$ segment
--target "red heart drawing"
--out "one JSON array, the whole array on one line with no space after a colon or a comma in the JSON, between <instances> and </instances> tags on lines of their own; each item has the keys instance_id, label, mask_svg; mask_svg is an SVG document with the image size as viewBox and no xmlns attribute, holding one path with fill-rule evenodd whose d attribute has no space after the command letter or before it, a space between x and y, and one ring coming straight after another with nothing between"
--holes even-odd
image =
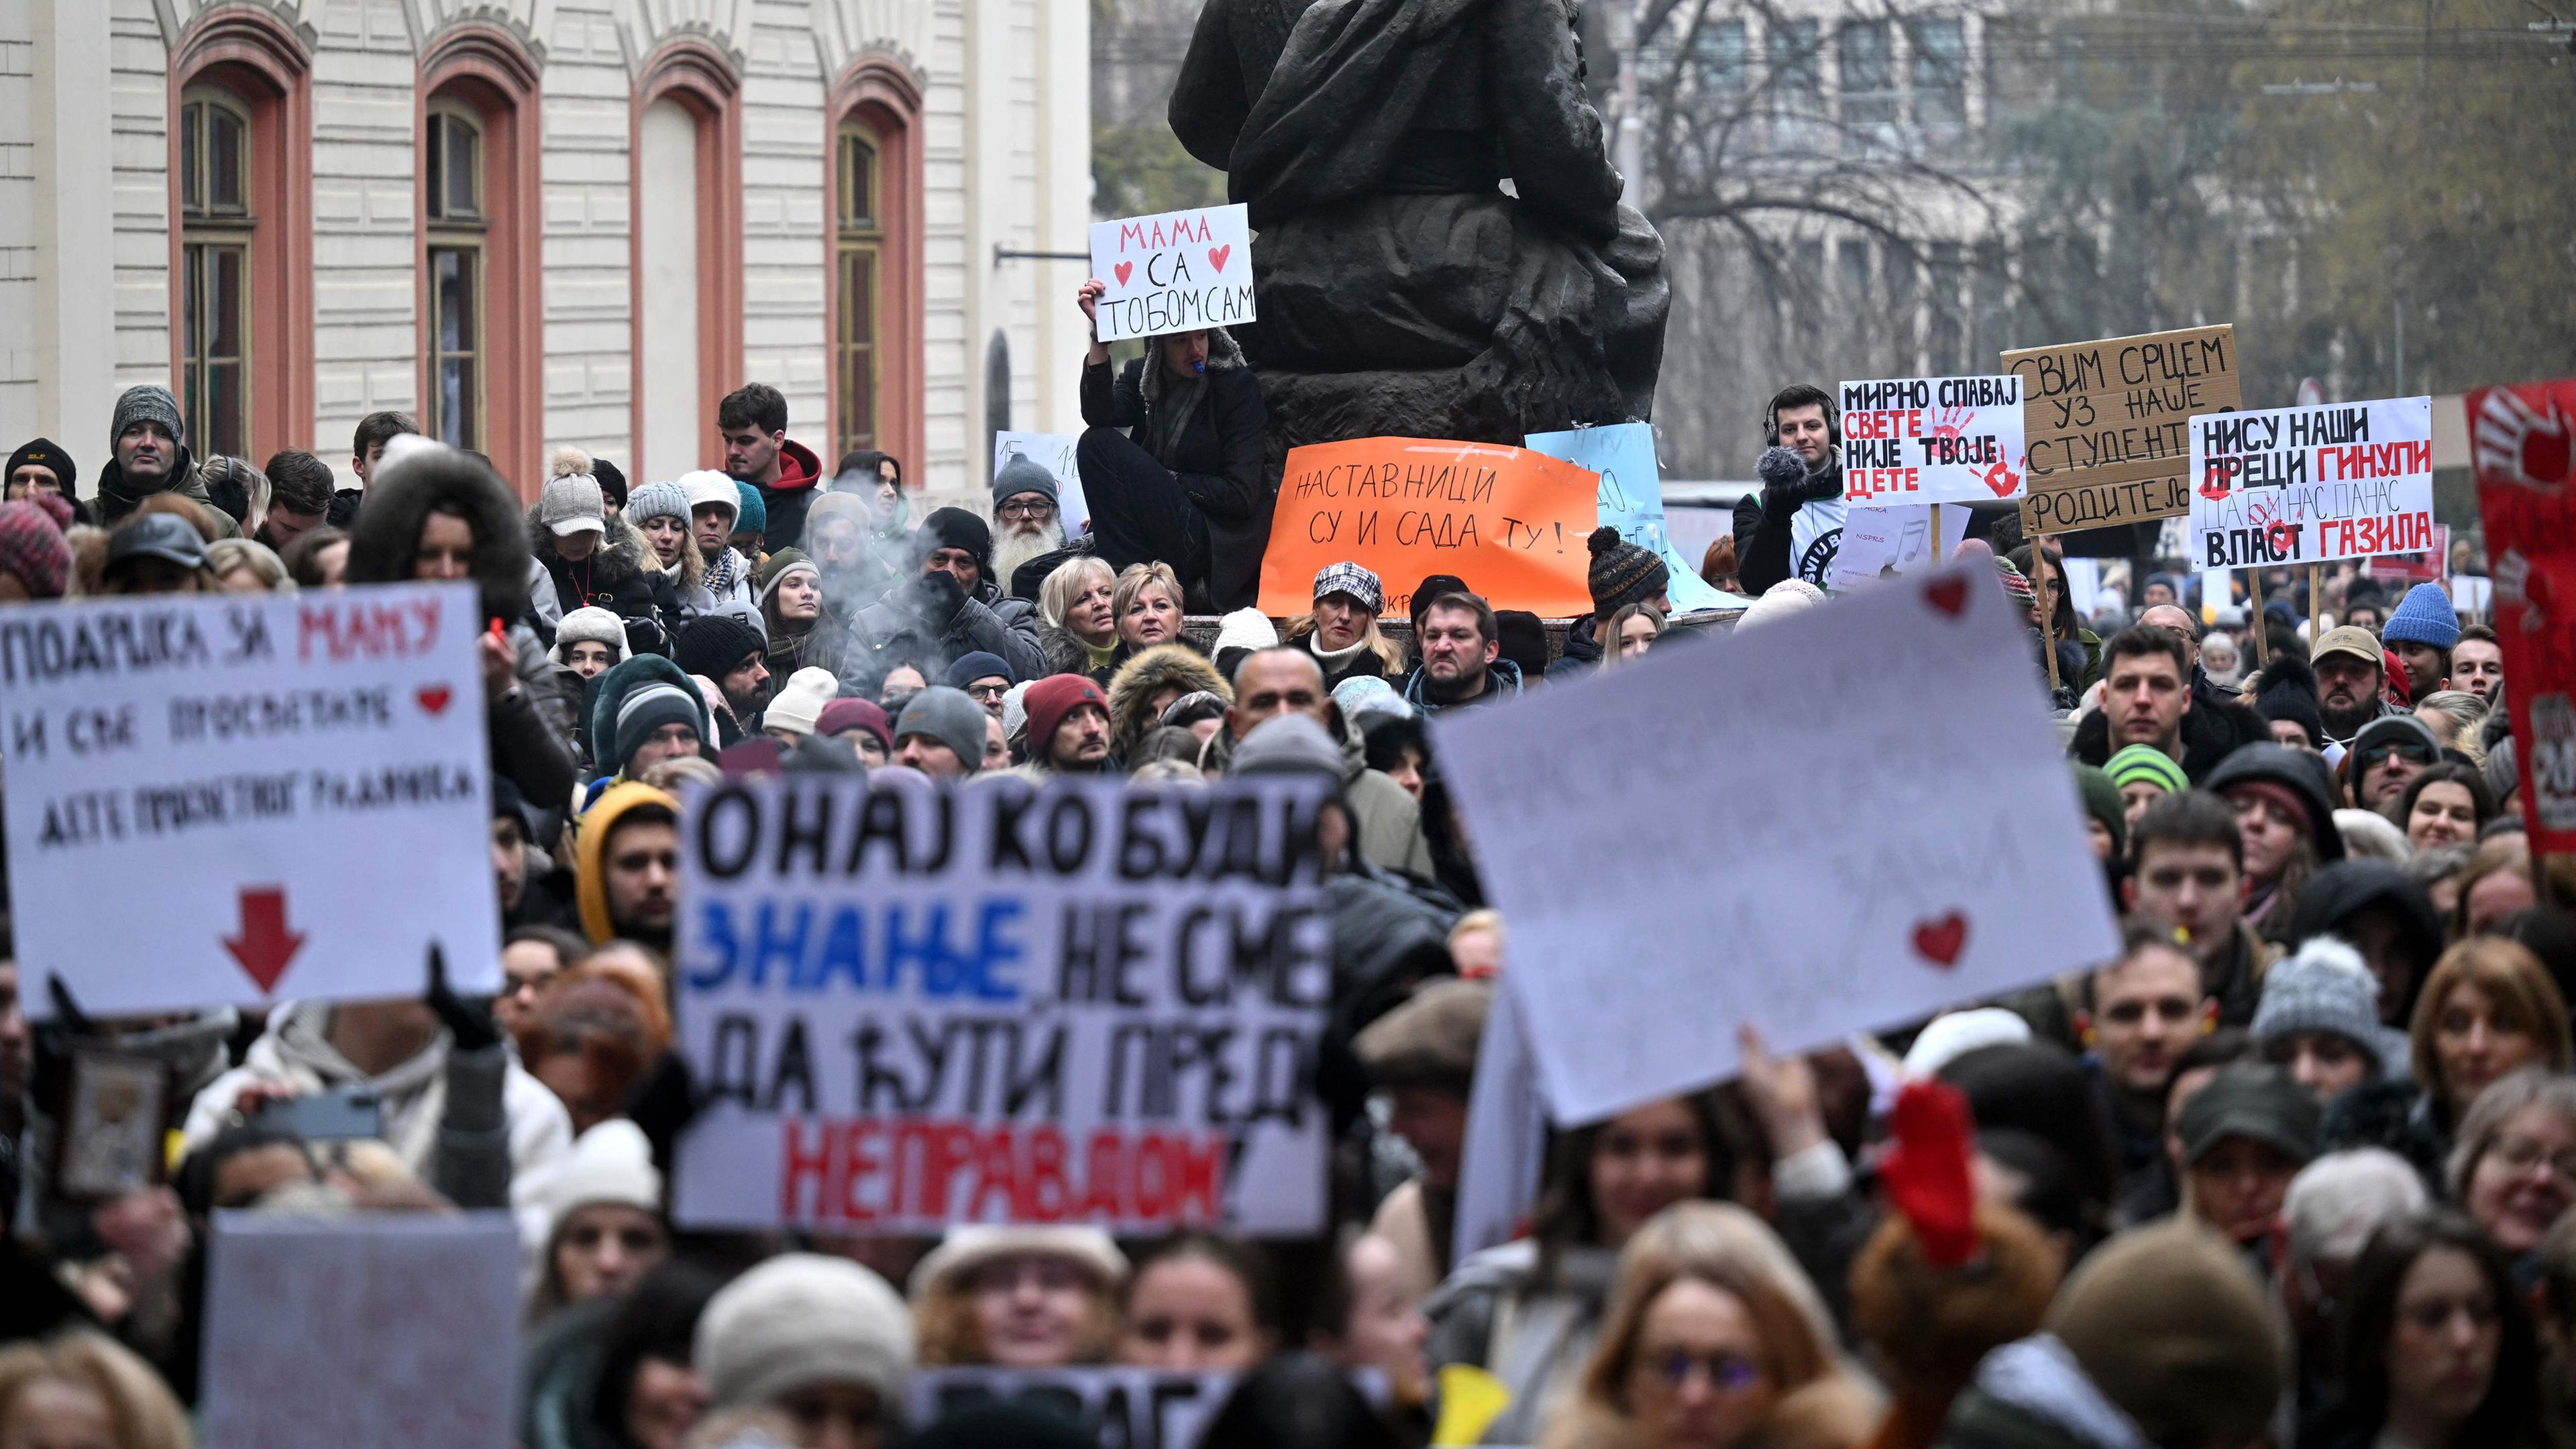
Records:
<instances>
[{"instance_id":1,"label":"red heart drawing","mask_svg":"<svg viewBox=\"0 0 2576 1449\"><path fill-rule=\"evenodd\" d=\"M1134 264L1130 262L1119 262L1114 269L1115 275L1118 281L1122 286L1127 284L1132 274Z\"/></svg>"},{"instance_id":2,"label":"red heart drawing","mask_svg":"<svg viewBox=\"0 0 2576 1449\"><path fill-rule=\"evenodd\" d=\"M1213 271L1222 272L1230 255L1231 249L1230 245L1211 248L1207 255Z\"/></svg>"},{"instance_id":3,"label":"red heart drawing","mask_svg":"<svg viewBox=\"0 0 2576 1449\"><path fill-rule=\"evenodd\" d=\"M427 685L417 688L415 695L416 701L423 710L434 717L441 714L452 698L452 691L446 685Z\"/></svg>"},{"instance_id":4,"label":"red heart drawing","mask_svg":"<svg viewBox=\"0 0 2576 1449\"><path fill-rule=\"evenodd\" d=\"M1942 968L1953 967L1965 946L1968 928L1966 918L1956 910L1941 918L1916 924L1912 934L1912 945L1916 952Z\"/></svg>"},{"instance_id":5,"label":"red heart drawing","mask_svg":"<svg viewBox=\"0 0 2576 1449\"><path fill-rule=\"evenodd\" d=\"M1924 590L1927 602L1955 618L1961 614L1967 601L1967 584L1965 578L1951 577L1931 583Z\"/></svg>"}]
</instances>

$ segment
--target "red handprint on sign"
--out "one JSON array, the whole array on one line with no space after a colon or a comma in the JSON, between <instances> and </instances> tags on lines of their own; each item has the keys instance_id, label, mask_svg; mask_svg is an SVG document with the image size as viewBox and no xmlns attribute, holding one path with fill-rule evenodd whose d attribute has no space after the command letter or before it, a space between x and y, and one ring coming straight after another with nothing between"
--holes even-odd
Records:
<instances>
[{"instance_id":1,"label":"red handprint on sign","mask_svg":"<svg viewBox=\"0 0 2576 1449\"><path fill-rule=\"evenodd\" d=\"M1963 435L1967 424L1973 418L1973 410L1964 406L1950 406L1937 409L1932 416L1932 428L1929 436L1936 438L1957 438Z\"/></svg>"},{"instance_id":2,"label":"red handprint on sign","mask_svg":"<svg viewBox=\"0 0 2576 1449\"><path fill-rule=\"evenodd\" d=\"M2500 387L2487 390L2474 423L2474 454L2478 473L2554 494L2568 480L2571 467L2571 436L2568 418L2553 401L2543 415L2509 389Z\"/></svg>"},{"instance_id":3,"label":"red handprint on sign","mask_svg":"<svg viewBox=\"0 0 2576 1449\"><path fill-rule=\"evenodd\" d=\"M2211 458L2206 464L2201 484L2197 490L2202 498L2213 501L2225 498L2231 490L2230 486L2238 465L2233 458Z\"/></svg>"},{"instance_id":4,"label":"red handprint on sign","mask_svg":"<svg viewBox=\"0 0 2576 1449\"><path fill-rule=\"evenodd\" d=\"M2006 462L1999 459L1978 476L1998 498L2010 497L2021 485L2021 475Z\"/></svg>"}]
</instances>

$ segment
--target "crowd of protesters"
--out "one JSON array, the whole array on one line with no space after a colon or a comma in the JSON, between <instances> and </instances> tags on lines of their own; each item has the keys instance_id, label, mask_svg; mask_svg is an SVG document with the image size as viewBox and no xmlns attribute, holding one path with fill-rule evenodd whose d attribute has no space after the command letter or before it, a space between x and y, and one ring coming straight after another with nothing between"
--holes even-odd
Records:
<instances>
[{"instance_id":1,"label":"crowd of protesters","mask_svg":"<svg viewBox=\"0 0 2576 1449\"><path fill-rule=\"evenodd\" d=\"M1066 1443L1069 1429L1028 1404L907 1423L906 1379L917 1367L1122 1365L1238 1375L1208 1445L1423 1445L1459 1367L1504 1391L1474 1441L1547 1446L2038 1449L2420 1449L2576 1442L2576 1069L2570 1038L2576 923L2534 889L2496 644L2428 585L2386 605L2276 593L2259 617L2206 627L2169 576L2079 620L2055 549L1988 535L1967 547L2054 642L2070 768L2122 944L2094 970L1805 1057L1774 1056L1748 1029L1739 1079L1556 1131L1522 1235L1463 1254L1455 1230L1480 1042L1508 960L1508 901L1487 902L1427 724L1817 607L1842 504L1828 395L1792 386L1766 409L1759 474L1709 579L1759 595L1733 617L1670 620L1668 565L1605 528L1589 539L1590 616L1552 628L1435 571L1388 620L1388 581L1348 560L1321 569L1297 618L1236 609L1258 564L1260 394L1233 341L1220 331L1159 340L1121 375L1096 345L1082 374L1084 519L1034 462L1001 468L986 508L911 512L902 461L858 451L826 475L770 386L741 387L718 410L726 467L638 483L572 447L523 480L383 412L358 426L345 491L314 454L198 459L167 390L125 393L93 488L58 443L20 447L0 507L0 598L29 599L468 580L497 629L483 643L503 995L463 999L432 960L419 999L104 1022L0 954L0 1180L13 1226L0 1279L0 1447L175 1449L193 1442L211 1213L509 1209L529 1254L519 1442L530 1449ZM1329 1239L1260 1245L1209 1232L1123 1243L1094 1228L957 1225L940 1238L686 1232L667 1213L673 1137L692 1101L670 1014L683 784L775 770L954 780L1104 774L1166 789L1261 773L1319 777L1343 826L1329 864L1334 994L1315 1085L1336 1131ZM183 1146L166 1187L79 1209L53 1199L43 1158L66 1054L96 1038L169 1065ZM355 1087L382 1103L373 1136L316 1137L281 1105ZM50 993L31 1032L18 993Z\"/></svg>"}]
</instances>

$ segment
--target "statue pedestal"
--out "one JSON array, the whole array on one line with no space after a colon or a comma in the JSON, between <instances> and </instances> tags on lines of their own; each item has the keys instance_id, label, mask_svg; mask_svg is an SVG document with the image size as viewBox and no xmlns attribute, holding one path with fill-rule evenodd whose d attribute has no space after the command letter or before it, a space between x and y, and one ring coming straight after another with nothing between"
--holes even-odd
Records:
<instances>
[{"instance_id":1,"label":"statue pedestal","mask_svg":"<svg viewBox=\"0 0 2576 1449\"><path fill-rule=\"evenodd\" d=\"M1607 376L1599 373L1510 380L1499 386L1479 374L1488 370L1474 364L1461 368L1315 373L1265 368L1258 373L1268 420L1267 473L1275 490L1289 450L1300 445L1374 436L1400 436L1520 445L1527 433L1565 429L1580 423L1615 422L1627 418L1625 403Z\"/></svg>"}]
</instances>

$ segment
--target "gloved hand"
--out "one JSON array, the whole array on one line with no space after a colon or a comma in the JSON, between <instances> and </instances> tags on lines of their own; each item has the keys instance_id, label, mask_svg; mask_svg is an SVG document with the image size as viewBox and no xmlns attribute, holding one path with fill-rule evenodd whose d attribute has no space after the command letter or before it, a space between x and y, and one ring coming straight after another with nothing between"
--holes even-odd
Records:
<instances>
[{"instance_id":1,"label":"gloved hand","mask_svg":"<svg viewBox=\"0 0 2576 1449\"><path fill-rule=\"evenodd\" d=\"M922 617L933 625L944 629L955 617L966 601L966 591L953 575L943 570L925 572L912 585L913 600Z\"/></svg>"},{"instance_id":2,"label":"gloved hand","mask_svg":"<svg viewBox=\"0 0 2576 1449\"><path fill-rule=\"evenodd\" d=\"M450 1033L454 1049L461 1052L483 1051L498 1045L501 1039L500 1029L487 1001L480 999L469 1001L456 995L449 987L444 967L443 945L433 941L428 954L428 987L424 1000Z\"/></svg>"},{"instance_id":3,"label":"gloved hand","mask_svg":"<svg viewBox=\"0 0 2576 1449\"><path fill-rule=\"evenodd\" d=\"M1763 483L1762 506L1765 516L1775 519L1785 518L1808 501L1808 473L1805 463L1795 451L1783 446L1774 446L1765 450L1757 462L1757 474Z\"/></svg>"}]
</instances>

